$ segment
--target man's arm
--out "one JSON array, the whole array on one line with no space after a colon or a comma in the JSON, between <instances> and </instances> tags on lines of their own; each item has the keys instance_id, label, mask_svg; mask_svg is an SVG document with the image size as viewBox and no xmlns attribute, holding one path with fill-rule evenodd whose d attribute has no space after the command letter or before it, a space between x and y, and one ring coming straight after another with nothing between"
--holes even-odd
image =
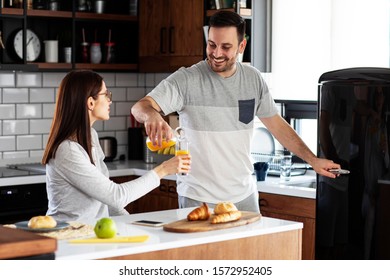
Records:
<instances>
[{"instance_id":1,"label":"man's arm","mask_svg":"<svg viewBox=\"0 0 390 280\"><path fill-rule=\"evenodd\" d=\"M131 108L131 112L137 121L144 124L146 133L154 145L158 144L160 147L162 143L162 139L166 139L168 140L172 138L172 130L168 123L164 120L161 114L161 108L153 98L146 96L140 100Z\"/></svg>"},{"instance_id":2,"label":"man's arm","mask_svg":"<svg viewBox=\"0 0 390 280\"><path fill-rule=\"evenodd\" d=\"M321 175L330 177L335 178L336 176L327 170L335 168L340 168L340 165L333 162L333 161L325 159L317 158L311 151L295 131L279 114L269 118L261 118L261 120L266 127L285 148L292 152L296 155L304 160L313 167L316 172Z\"/></svg>"}]
</instances>

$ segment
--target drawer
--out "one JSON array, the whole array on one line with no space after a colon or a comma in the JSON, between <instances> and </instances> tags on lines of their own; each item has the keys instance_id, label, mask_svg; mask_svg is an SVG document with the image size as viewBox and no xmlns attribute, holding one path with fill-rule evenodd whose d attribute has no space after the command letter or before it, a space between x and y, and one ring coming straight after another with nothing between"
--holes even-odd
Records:
<instances>
[{"instance_id":1,"label":"drawer","mask_svg":"<svg viewBox=\"0 0 390 280\"><path fill-rule=\"evenodd\" d=\"M296 216L311 218L315 219L316 200L307 198L295 197L294 196L278 195L266 193L259 193L259 198L260 210L263 211Z\"/></svg>"}]
</instances>

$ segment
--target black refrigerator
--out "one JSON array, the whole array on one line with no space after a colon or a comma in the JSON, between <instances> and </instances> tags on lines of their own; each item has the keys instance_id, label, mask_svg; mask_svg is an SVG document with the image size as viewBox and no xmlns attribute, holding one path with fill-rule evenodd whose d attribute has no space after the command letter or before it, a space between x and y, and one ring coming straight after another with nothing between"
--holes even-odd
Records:
<instances>
[{"instance_id":1,"label":"black refrigerator","mask_svg":"<svg viewBox=\"0 0 390 280\"><path fill-rule=\"evenodd\" d=\"M342 168L350 171L350 175L342 175L335 179L318 176L317 181L316 208L316 259L346 259L350 260L359 259L390 259L390 201L389 146L390 82L390 68L350 68L323 73L319 79L318 92L318 156L332 160L340 164Z\"/></svg>"}]
</instances>

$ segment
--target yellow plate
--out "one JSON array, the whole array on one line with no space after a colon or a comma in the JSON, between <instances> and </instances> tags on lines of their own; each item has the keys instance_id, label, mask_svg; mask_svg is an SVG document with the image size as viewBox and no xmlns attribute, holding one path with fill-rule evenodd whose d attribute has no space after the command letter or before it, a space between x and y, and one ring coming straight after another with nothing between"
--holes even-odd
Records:
<instances>
[{"instance_id":1,"label":"yellow plate","mask_svg":"<svg viewBox=\"0 0 390 280\"><path fill-rule=\"evenodd\" d=\"M97 238L79 239L69 240L69 243L77 244L88 243L133 243L142 242L146 241L149 237L148 235L144 235L142 236L135 236L123 237L105 238L107 239L101 238Z\"/></svg>"}]
</instances>

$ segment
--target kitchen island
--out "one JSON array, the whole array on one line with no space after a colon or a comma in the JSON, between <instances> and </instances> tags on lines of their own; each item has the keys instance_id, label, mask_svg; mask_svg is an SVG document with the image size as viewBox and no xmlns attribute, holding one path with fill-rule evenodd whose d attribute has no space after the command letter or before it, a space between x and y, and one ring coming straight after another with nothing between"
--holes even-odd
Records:
<instances>
[{"instance_id":1,"label":"kitchen island","mask_svg":"<svg viewBox=\"0 0 390 280\"><path fill-rule=\"evenodd\" d=\"M301 259L302 247L302 223L264 217L258 221L242 226L225 229L192 233L176 233L164 231L162 227L156 228L131 224L133 221L145 219L162 221L168 223L184 219L193 208L186 208L113 217L116 222L120 236L129 236L148 235L150 239L141 243L119 243L97 244L72 244L65 240L58 240L58 249L55 254L56 260L95 259L150 259L154 260L193 259L280 259L284 260L293 259Z\"/></svg>"},{"instance_id":2,"label":"kitchen island","mask_svg":"<svg viewBox=\"0 0 390 280\"><path fill-rule=\"evenodd\" d=\"M287 183L280 182L278 177L268 176L265 181L256 183L261 197L259 201L265 221L269 217L303 223L303 234L302 259L313 259L314 255L315 211L315 197L316 191L315 187L316 177L314 171L308 170L304 176L295 176ZM46 212L47 202L46 196L45 177L44 173L31 172L19 169L8 169L2 165L0 180L0 189L5 201L14 202L1 205L0 223L11 223L27 219L34 215L40 215ZM165 177L160 186L140 199L130 204L125 208L131 213L141 213L178 208L175 179L176 175ZM118 183L133 179L144 174L157 165L133 160L125 160L107 163L110 175ZM13 215L20 207L20 215ZM41 198L41 202L37 203L37 197Z\"/></svg>"}]
</instances>

